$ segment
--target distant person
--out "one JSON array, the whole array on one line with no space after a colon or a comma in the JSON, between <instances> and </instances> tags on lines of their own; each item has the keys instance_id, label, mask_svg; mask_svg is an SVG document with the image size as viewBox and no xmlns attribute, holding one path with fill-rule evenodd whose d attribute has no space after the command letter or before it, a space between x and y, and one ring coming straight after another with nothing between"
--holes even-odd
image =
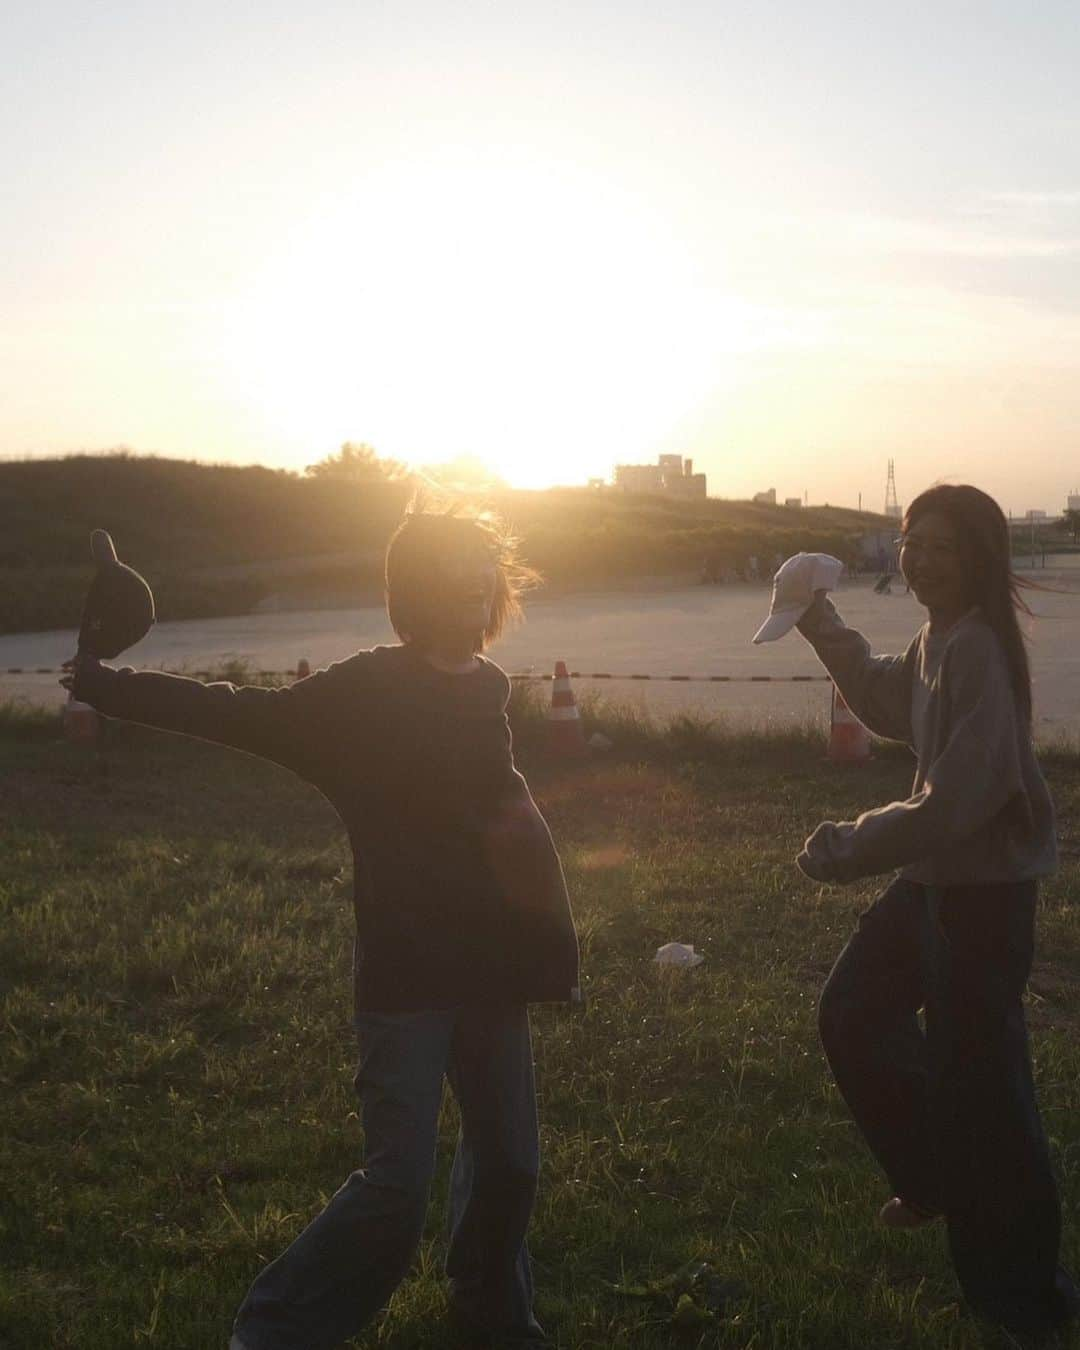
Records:
<instances>
[{"instance_id":1,"label":"distant person","mask_svg":"<svg viewBox=\"0 0 1080 1350\"><path fill-rule=\"evenodd\" d=\"M1022 998L1031 967L1038 880L1056 870L1055 815L1032 746L1030 674L1017 611L1026 610L1011 570L1008 525L995 501L972 486L932 487L912 502L903 520L899 565L929 618L901 656L872 656L866 639L845 625L822 590L798 622L853 711L875 734L908 743L918 759L912 795L843 823L823 822L808 839L797 863L813 880L842 883L901 869L865 914L826 982L820 1004L820 1028L829 1063L852 1114L894 1191L880 1213L886 1226L911 1229L944 1217L953 1262L964 1293L974 1310L1016 1332L1041 1334L1077 1315L1079 1295L1059 1263L1060 1205L1035 1098ZM925 1008L925 1034L916 1015Z\"/></svg>"},{"instance_id":2,"label":"distant person","mask_svg":"<svg viewBox=\"0 0 1080 1350\"><path fill-rule=\"evenodd\" d=\"M232 1350L329 1350L357 1334L387 1302L411 1263L425 1220L444 1077L458 1099L462 1123L451 1177L448 1261L452 1310L462 1335L498 1347L537 1345L545 1339L536 1319L526 1232L533 1206L539 1162L535 1091L527 1003L577 998L578 951L563 875L548 829L514 763L506 711L510 685L505 673L479 653L520 611L520 586L526 575L501 529L479 520L412 509L393 537L386 556L387 606L401 643L360 652L286 688L264 689L112 668L84 655L73 662L73 694L108 715L229 745L286 766L323 791L348 828L354 856L356 935L353 985L360 1060L355 1081L362 1112L366 1160L287 1250L256 1278L235 1320Z\"/></svg>"},{"instance_id":3,"label":"distant person","mask_svg":"<svg viewBox=\"0 0 1080 1350\"><path fill-rule=\"evenodd\" d=\"M710 549L704 554L702 566L702 584L719 584L723 579L723 557L717 549Z\"/></svg>"}]
</instances>

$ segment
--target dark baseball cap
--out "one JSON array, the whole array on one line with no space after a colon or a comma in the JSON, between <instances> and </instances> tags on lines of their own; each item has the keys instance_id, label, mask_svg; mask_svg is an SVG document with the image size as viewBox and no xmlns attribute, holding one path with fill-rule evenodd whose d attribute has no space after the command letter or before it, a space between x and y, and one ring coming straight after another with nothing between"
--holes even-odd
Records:
<instances>
[{"instance_id":1,"label":"dark baseball cap","mask_svg":"<svg viewBox=\"0 0 1080 1350\"><path fill-rule=\"evenodd\" d=\"M102 659L112 659L137 642L148 632L155 620L154 599L149 585L135 570L119 561L113 541L107 531L98 529L91 533L91 551L97 570L85 600L78 640L78 651Z\"/></svg>"}]
</instances>

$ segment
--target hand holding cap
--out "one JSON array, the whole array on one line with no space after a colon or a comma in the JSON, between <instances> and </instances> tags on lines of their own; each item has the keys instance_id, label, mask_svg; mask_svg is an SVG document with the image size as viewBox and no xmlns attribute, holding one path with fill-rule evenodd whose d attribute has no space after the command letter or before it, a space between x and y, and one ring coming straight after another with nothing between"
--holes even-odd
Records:
<instances>
[{"instance_id":1,"label":"hand holding cap","mask_svg":"<svg viewBox=\"0 0 1080 1350\"><path fill-rule=\"evenodd\" d=\"M97 570L86 597L78 639L78 653L108 660L115 657L146 635L155 620L153 595L146 581L130 567L120 562L113 542L107 531L98 529L91 533L91 553Z\"/></svg>"},{"instance_id":2,"label":"hand holding cap","mask_svg":"<svg viewBox=\"0 0 1080 1350\"><path fill-rule=\"evenodd\" d=\"M755 644L776 640L789 632L810 607L818 591L834 590L843 571L843 562L827 554L801 552L787 559L775 573L769 616L752 638Z\"/></svg>"}]
</instances>

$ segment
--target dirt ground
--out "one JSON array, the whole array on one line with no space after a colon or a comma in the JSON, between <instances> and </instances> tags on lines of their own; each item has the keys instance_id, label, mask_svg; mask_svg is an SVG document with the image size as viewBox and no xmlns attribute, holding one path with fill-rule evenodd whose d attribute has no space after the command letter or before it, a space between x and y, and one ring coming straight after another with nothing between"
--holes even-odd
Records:
<instances>
[{"instance_id":1,"label":"dirt ground","mask_svg":"<svg viewBox=\"0 0 1080 1350\"><path fill-rule=\"evenodd\" d=\"M584 676L575 682L579 692L592 688L663 718L689 709L747 724L784 722L827 717L829 687L823 683L790 683L790 677L821 674L816 658L797 633L770 645L752 646L751 636L767 613L770 593L767 585L649 587L533 598L525 625L502 640L490 655L511 673L548 674L559 658ZM380 606L353 609L292 612L160 624L122 659L136 666L198 671L238 658L257 670L292 671L302 657L315 669L362 647L395 640ZM1036 581L1055 588L1028 595L1037 616L1029 623L1039 737L1080 736L1080 569L1072 571L1064 564L1033 573ZM54 669L74 650L72 632L0 636L0 698L23 698L52 705L64 698L53 674L33 674L39 667ZM894 582L891 594L876 595L869 580L843 583L836 600L847 620L865 633L876 651L901 651L925 615L901 582ZM592 671L617 676L731 676L731 684L583 678ZM20 666L21 676L3 673ZM770 682L750 682L765 675Z\"/></svg>"}]
</instances>

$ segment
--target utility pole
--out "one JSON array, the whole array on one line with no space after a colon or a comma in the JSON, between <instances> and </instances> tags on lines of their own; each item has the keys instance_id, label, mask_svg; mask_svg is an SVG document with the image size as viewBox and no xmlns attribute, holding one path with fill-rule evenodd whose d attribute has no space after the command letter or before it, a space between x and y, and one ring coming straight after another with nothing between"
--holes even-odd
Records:
<instances>
[{"instance_id":1,"label":"utility pole","mask_svg":"<svg viewBox=\"0 0 1080 1350\"><path fill-rule=\"evenodd\" d=\"M894 469L894 461L890 458L888 462L886 491L885 496L884 515L893 518L900 518L900 510L896 493Z\"/></svg>"}]
</instances>

